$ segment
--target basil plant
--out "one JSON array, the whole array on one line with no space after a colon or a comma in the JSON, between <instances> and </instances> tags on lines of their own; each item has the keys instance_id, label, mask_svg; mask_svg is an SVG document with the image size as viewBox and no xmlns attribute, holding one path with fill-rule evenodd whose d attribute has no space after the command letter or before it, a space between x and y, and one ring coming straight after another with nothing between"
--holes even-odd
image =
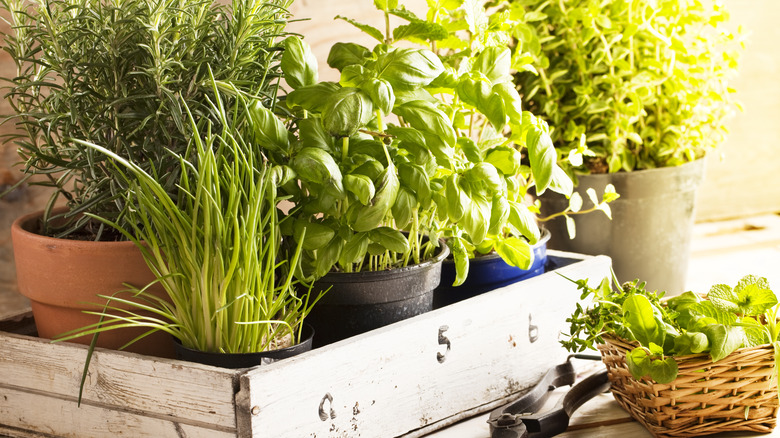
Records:
<instances>
[{"instance_id":1,"label":"basil plant","mask_svg":"<svg viewBox=\"0 0 780 438\"><path fill-rule=\"evenodd\" d=\"M724 139L726 120L736 107L729 81L736 73L741 42L728 26L729 15L720 0L569 0L565 2L552 2L545 0L512 0L507 10L520 21L515 30L521 50L533 59L533 67L516 74L517 82L529 108L556 127L551 134L560 159L570 172L600 173L637 170L678 165L701 158Z\"/></svg>"},{"instance_id":2,"label":"basil plant","mask_svg":"<svg viewBox=\"0 0 780 438\"><path fill-rule=\"evenodd\" d=\"M523 108L511 74L527 60L508 49L511 27L506 13L489 14L479 1L455 1L432 5L423 20L393 0L375 0L376 7L389 21L390 15L401 18L405 24L382 30L341 17L377 40L373 49L345 41L332 46L326 63L340 72L339 82L318 82L317 62L308 45L294 35L285 40L281 66L291 91L284 97L284 114L255 105L251 110L257 142L268 151L268 156L297 176L284 186L295 202L288 233L296 237L305 233L303 275L319 277L334 269L345 272L385 269L420 262L431 255L441 237L448 243L457 266L456 284L462 283L468 272L468 259L476 253L495 251L513 266L528 267L533 259L531 247L541 236L534 213L524 199L531 188L537 195L549 189L570 196L574 185L558 164L547 124Z\"/></svg>"}]
</instances>

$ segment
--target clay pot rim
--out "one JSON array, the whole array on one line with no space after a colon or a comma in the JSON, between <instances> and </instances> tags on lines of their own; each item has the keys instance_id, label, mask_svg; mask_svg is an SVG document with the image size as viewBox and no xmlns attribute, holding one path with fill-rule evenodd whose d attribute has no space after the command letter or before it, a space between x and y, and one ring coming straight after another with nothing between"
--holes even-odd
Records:
<instances>
[{"instance_id":1,"label":"clay pot rim","mask_svg":"<svg viewBox=\"0 0 780 438\"><path fill-rule=\"evenodd\" d=\"M26 239L38 242L39 244L54 243L70 242L75 246L101 246L108 249L110 246L122 247L136 244L132 241L128 240L118 241L104 241L84 240L54 237L41 234L31 230L34 222L40 220L44 212L44 209L25 214L15 219L11 226L11 233L22 236ZM52 212L59 212L66 211L68 207L57 207Z\"/></svg>"}]
</instances>

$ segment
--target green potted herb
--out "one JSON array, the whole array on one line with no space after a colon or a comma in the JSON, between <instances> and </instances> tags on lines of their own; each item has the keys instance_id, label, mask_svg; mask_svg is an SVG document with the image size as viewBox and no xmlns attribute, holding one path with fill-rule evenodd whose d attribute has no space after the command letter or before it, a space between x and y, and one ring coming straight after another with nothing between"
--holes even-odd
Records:
<instances>
[{"instance_id":1,"label":"green potted herb","mask_svg":"<svg viewBox=\"0 0 780 438\"><path fill-rule=\"evenodd\" d=\"M739 43L729 28L728 13L720 1L697 2L692 0L628 1L624 0L548 2L540 0L511 1L508 11L523 22L514 28L522 52L532 60L533 67L516 75L516 82L528 108L550 123L559 163L577 180L577 191L583 194L588 187L600 192L610 183L622 197L612 205L613 221L594 214L575 219L579 232L572 241L564 237L565 222L559 218L546 224L554 232L550 247L590 254L611 255L619 278L644 278L651 287L681 293L684 285L696 190L703 173L703 157L724 139L726 117L736 108L729 82L736 72ZM542 197L542 216L547 216L566 205L566 199Z\"/></svg>"},{"instance_id":2,"label":"green potted herb","mask_svg":"<svg viewBox=\"0 0 780 438\"><path fill-rule=\"evenodd\" d=\"M7 98L17 115L8 119L19 127L19 134L10 138L18 146L24 182L52 187L53 194L43 214L21 218L12 227L19 291L31 299L39 335L48 338L95 321L82 313L79 303L96 301L95 294L123 289L122 283L145 285L154 278L134 244L94 217L101 217L129 230L134 225L125 219L134 206L125 201L126 181L105 155L85 146L80 140L98 144L144 169L169 192L175 191L179 176L178 155L186 155L192 133L183 108L188 107L197 120L213 118L205 99L214 94L209 77L209 66L220 87L233 94L246 94L270 102L278 76L278 51L274 50L274 40L283 30L288 0L271 1L203 2L70 0L3 1L2 6L10 15L11 31L5 35L5 48L18 67L6 88ZM117 348L128 341L116 332L101 338L101 346ZM47 311L64 311L78 320L69 323L62 313L51 315ZM53 208L65 201L65 209Z\"/></svg>"},{"instance_id":3,"label":"green potted herb","mask_svg":"<svg viewBox=\"0 0 780 438\"><path fill-rule=\"evenodd\" d=\"M108 332L126 326L142 327L149 334L159 331L172 335L178 342L177 354L182 358L232 368L242 368L257 365L311 348L312 330L304 331L304 319L317 299L298 292L293 276L306 238L302 236L297 247L286 253L282 240L277 186L284 183L285 172L267 162L259 150L241 134L244 118L241 104L227 110L219 99L210 110L217 120L198 123L191 117L193 159L177 154L179 174L177 190L171 194L154 175L106 148L86 142L81 144L107 156L126 186L125 201L137 207L127 212L130 228L93 216L120 231L139 248L168 297L164 300L147 291L149 284L112 295L99 295L108 302L104 310L89 312L101 318L99 322L64 335L59 340Z\"/></svg>"},{"instance_id":4,"label":"green potted herb","mask_svg":"<svg viewBox=\"0 0 780 438\"><path fill-rule=\"evenodd\" d=\"M296 235L306 229L302 274L328 284L347 278L382 275L388 267L402 274L438 253L437 260L446 257L446 249L438 250L439 237L445 239L458 269L457 284L465 280L470 255L494 250L513 265L528 267L532 257L530 247L539 240L540 234L524 194L533 186L538 194L548 189L568 194L573 186L563 171L557 166L545 123L522 111L520 99L511 82L512 54L504 43L509 39L500 19L482 11L476 17L461 7L432 6L425 20L417 17L395 1L374 3L388 23L384 31L339 16L378 40L373 49L352 43L336 43L329 53L328 64L342 73L339 82L318 82L316 63L306 44L294 36L287 39L281 67L292 90L284 99L289 114L283 120L259 106L254 118L258 141L272 157L294 170L301 182L287 186L297 209L290 233ZM387 297L372 289L345 300L345 306L357 300L396 302L414 314L431 309L431 292L440 279L409 281L425 287L404 299ZM313 319L339 297L339 290L335 287L314 311ZM388 24L391 15L404 19L406 23L392 29ZM367 319L380 322L378 315L368 315ZM296 135L287 135L288 125Z\"/></svg>"},{"instance_id":5,"label":"green potted herb","mask_svg":"<svg viewBox=\"0 0 780 438\"><path fill-rule=\"evenodd\" d=\"M747 275L733 288L724 284L714 285L705 297L690 292L662 301L663 293L647 292L645 284L634 281L612 290L612 279L606 278L595 288L589 287L587 279L576 281L584 299L589 298L593 304L579 305L567 321L571 323L569 337L561 342L570 351L576 352L598 347L607 367L614 397L627 411L656 435L675 436L692 436L739 430L769 430L775 426L778 403L777 379L780 354L780 327L777 319L780 306L766 279Z\"/></svg>"}]
</instances>

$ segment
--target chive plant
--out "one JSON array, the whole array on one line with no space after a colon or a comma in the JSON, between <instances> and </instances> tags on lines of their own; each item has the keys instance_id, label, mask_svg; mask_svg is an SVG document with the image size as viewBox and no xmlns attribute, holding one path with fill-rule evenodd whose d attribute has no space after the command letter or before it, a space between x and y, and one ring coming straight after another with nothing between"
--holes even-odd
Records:
<instances>
[{"instance_id":1,"label":"chive plant","mask_svg":"<svg viewBox=\"0 0 780 438\"><path fill-rule=\"evenodd\" d=\"M17 115L8 119L20 128L8 140L16 141L26 182L54 188L47 210L49 215L55 202L67 199L69 220L64 228L42 230L46 235L98 240L117 238L100 222L92 221L82 213L91 213L128 227L125 215L131 207L121 194L128 188L104 155L84 144L95 143L149 172L167 192L174 192L178 176L177 155L185 154L192 134L184 107L197 119L218 120L204 100L212 94L209 70L223 90L260 99L265 104L273 103L279 75L276 39L284 30L290 0L198 0L0 0L0 4L10 17L11 31L4 35L4 49L16 63L17 72L7 80L6 97Z\"/></svg>"},{"instance_id":2,"label":"chive plant","mask_svg":"<svg viewBox=\"0 0 780 438\"><path fill-rule=\"evenodd\" d=\"M106 298L109 302L103 312L89 312L101 317L101 322L64 335L61 340L128 326L147 327L146 335L159 330L170 333L186 347L208 352L245 353L275 349L277 340L293 335L293 342L299 342L303 319L317 300L309 301L309 294L298 297L293 273L299 262L303 240L289 254L283 250L278 209L277 185L283 183L284 171L267 163L259 151L241 135L238 105L228 111L219 99L210 108L221 129L210 122L195 123L193 114L189 113L193 134L191 146L198 160L188 161L184 156L171 154L179 163L177 199L172 198L153 172L148 172L105 147L82 141L78 143L108 157L128 188L124 202L138 207L127 211L129 229L107 221L140 247L148 264L169 296L169 300L160 298L143 289L133 288ZM111 303L131 304L132 310L121 310Z\"/></svg>"}]
</instances>

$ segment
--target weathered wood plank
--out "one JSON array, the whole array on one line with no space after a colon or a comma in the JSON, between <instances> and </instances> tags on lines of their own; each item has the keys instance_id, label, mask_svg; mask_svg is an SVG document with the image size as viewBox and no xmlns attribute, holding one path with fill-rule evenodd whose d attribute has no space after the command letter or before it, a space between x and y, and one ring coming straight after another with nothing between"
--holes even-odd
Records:
<instances>
[{"instance_id":1,"label":"weathered wood plank","mask_svg":"<svg viewBox=\"0 0 780 438\"><path fill-rule=\"evenodd\" d=\"M140 416L158 416L174 418L183 423L196 424L207 424L216 429L235 430L234 381L237 371L192 364L183 365L180 361L150 357L129 353L99 349L94 354L84 391L85 403L119 411L135 412ZM57 397L74 408L87 350L86 346L74 344L52 344L48 340L0 332L0 386ZM76 424L85 415L73 415L71 425ZM34 411L45 417L47 411ZM0 423L5 424L5 418L0 416Z\"/></svg>"},{"instance_id":2,"label":"weathered wood plank","mask_svg":"<svg viewBox=\"0 0 780 438\"><path fill-rule=\"evenodd\" d=\"M136 438L164 438L171 437L206 438L226 438L235 436L235 432L181 423L169 418L144 416L83 403L80 409L70 400L8 387L0 385L0 418L6 431L12 436L31 437L47 436L87 438L99 438L125 436Z\"/></svg>"},{"instance_id":3,"label":"weathered wood plank","mask_svg":"<svg viewBox=\"0 0 780 438\"><path fill-rule=\"evenodd\" d=\"M565 359L566 352L558 343L559 334L579 297L575 285L554 273L549 273L418 317L355 337L305 355L252 370L241 377L241 390L237 399L237 413L240 436L305 436L309 437L374 436L397 436L430 429L461 412L490 407L490 402L513 395L535 383L547 368ZM607 257L593 257L558 270L571 278L591 278L595 283L608 274L610 263Z\"/></svg>"}]
</instances>

